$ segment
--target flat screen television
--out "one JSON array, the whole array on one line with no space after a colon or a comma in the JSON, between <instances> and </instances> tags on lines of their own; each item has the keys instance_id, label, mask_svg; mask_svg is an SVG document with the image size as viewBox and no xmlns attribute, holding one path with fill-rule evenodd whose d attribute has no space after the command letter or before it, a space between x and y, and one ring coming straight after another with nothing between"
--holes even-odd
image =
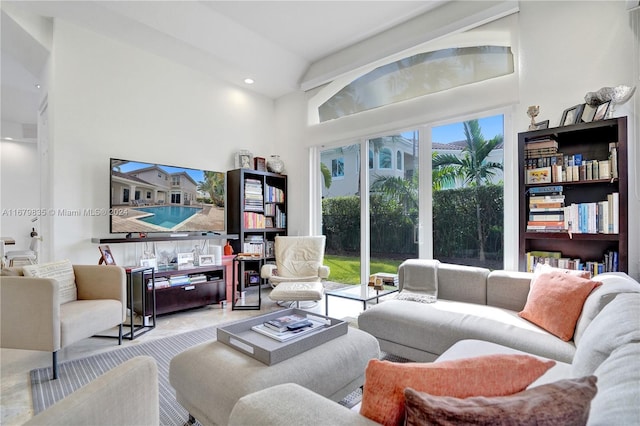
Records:
<instances>
[{"instance_id":1,"label":"flat screen television","mask_svg":"<svg viewBox=\"0 0 640 426\"><path fill-rule=\"evenodd\" d=\"M185 233L214 232L221 233L225 231L225 173L221 172L110 158L110 233Z\"/></svg>"}]
</instances>

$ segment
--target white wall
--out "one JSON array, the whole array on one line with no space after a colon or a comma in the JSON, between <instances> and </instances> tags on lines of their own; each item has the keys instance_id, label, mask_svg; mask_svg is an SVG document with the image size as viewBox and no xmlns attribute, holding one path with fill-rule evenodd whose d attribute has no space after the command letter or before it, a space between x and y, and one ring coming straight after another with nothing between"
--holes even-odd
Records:
<instances>
[{"instance_id":1,"label":"white wall","mask_svg":"<svg viewBox=\"0 0 640 426\"><path fill-rule=\"evenodd\" d=\"M505 179L509 179L509 172L516 183L517 151L515 147L518 132L526 130L530 120L526 113L528 105L540 105L541 112L536 120L550 119L550 126L557 126L565 109L582 102L585 94L603 87L621 84L634 85L632 59L633 37L625 2L520 1L518 44L516 48L519 60L520 79L514 89L519 102L513 105L513 130L505 135ZM359 137L383 134L390 130L431 123L509 105L515 95L494 90L493 82L489 81L477 86L460 88L428 96L310 127L300 123L288 131L289 137L280 140L288 149L295 149L301 143L309 146L331 144ZM632 174L629 190L629 226L630 233L629 244L630 276L640 277L640 234L638 221L633 219L640 216L640 201L636 195L639 183L637 174ZM508 204L505 208L505 243L507 267L517 268L517 206ZM276 105L279 117L306 108L306 98L296 94L279 99ZM637 143L638 114L631 102L618 110L618 115L629 115L631 150ZM517 184L505 186L505 202L517 203Z\"/></svg>"},{"instance_id":2,"label":"white wall","mask_svg":"<svg viewBox=\"0 0 640 426\"><path fill-rule=\"evenodd\" d=\"M51 126L50 150L52 170L52 209L109 208L109 158L113 157L189 167L223 171L234 168L233 158L236 151L245 148L262 157L271 153L274 142L274 101L223 83L201 73L57 19L54 26L54 43L51 87L49 94ZM55 216L52 231L55 258L68 258L77 263L96 263L98 256L97 246L90 242L91 237L109 237L109 220L108 216L92 217L73 217ZM112 247L118 263L130 262L134 245L122 244Z\"/></svg>"}]
</instances>

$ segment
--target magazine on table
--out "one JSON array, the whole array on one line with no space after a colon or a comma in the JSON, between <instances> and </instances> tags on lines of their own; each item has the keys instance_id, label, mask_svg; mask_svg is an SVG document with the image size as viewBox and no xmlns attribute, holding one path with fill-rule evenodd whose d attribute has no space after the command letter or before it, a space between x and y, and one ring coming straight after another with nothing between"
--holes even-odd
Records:
<instances>
[{"instance_id":1,"label":"magazine on table","mask_svg":"<svg viewBox=\"0 0 640 426\"><path fill-rule=\"evenodd\" d=\"M326 322L303 317L303 320L309 324L299 328L289 329L280 332L268 327L263 323L251 327L252 330L281 342L287 341L304 335L312 333L321 329L326 325Z\"/></svg>"},{"instance_id":2,"label":"magazine on table","mask_svg":"<svg viewBox=\"0 0 640 426\"><path fill-rule=\"evenodd\" d=\"M303 324L308 321L306 317L302 315L293 314L280 317L264 322L264 326L272 329L278 332L283 332L288 330L290 326L293 326L297 324ZM298 328L297 326L293 328Z\"/></svg>"}]
</instances>

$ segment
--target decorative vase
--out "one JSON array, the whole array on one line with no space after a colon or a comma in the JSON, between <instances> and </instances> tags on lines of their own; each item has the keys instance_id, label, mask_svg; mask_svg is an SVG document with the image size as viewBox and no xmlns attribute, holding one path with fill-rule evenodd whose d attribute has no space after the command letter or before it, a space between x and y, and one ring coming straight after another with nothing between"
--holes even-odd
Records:
<instances>
[{"instance_id":1,"label":"decorative vase","mask_svg":"<svg viewBox=\"0 0 640 426\"><path fill-rule=\"evenodd\" d=\"M231 255L235 252L234 251L232 247L228 241L227 241L225 246L224 247L223 252L224 250L224 255Z\"/></svg>"},{"instance_id":2,"label":"decorative vase","mask_svg":"<svg viewBox=\"0 0 640 426\"><path fill-rule=\"evenodd\" d=\"M282 173L284 170L284 164L279 155L271 155L267 161L267 170L274 173Z\"/></svg>"}]
</instances>

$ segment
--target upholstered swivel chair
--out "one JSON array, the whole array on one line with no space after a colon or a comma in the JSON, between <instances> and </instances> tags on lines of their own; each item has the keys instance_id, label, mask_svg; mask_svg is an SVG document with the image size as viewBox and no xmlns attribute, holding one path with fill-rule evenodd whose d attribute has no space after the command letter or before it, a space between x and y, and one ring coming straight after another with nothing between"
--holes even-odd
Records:
<instances>
[{"instance_id":1,"label":"upholstered swivel chair","mask_svg":"<svg viewBox=\"0 0 640 426\"><path fill-rule=\"evenodd\" d=\"M5 252L5 257L7 262L9 266L14 266L14 261L26 262L30 264L36 264L38 261L38 246L40 239L37 235L31 238L29 249L25 250L11 250Z\"/></svg>"},{"instance_id":2,"label":"upholstered swivel chair","mask_svg":"<svg viewBox=\"0 0 640 426\"><path fill-rule=\"evenodd\" d=\"M273 289L268 297L280 304L287 304L294 303L299 309L301 300L315 303L323 298L324 290L321 280L328 278L330 271L328 266L323 266L326 236L276 236L274 244L276 265L270 264L264 265L261 270L261 278L268 279Z\"/></svg>"},{"instance_id":3,"label":"upholstered swivel chair","mask_svg":"<svg viewBox=\"0 0 640 426\"><path fill-rule=\"evenodd\" d=\"M320 281L329 277L330 270L328 266L323 265L326 236L276 236L274 244L275 260L275 265L271 264L264 265L261 270L261 278L268 279L271 286L275 288L279 284L283 282L293 282Z\"/></svg>"},{"instance_id":4,"label":"upholstered swivel chair","mask_svg":"<svg viewBox=\"0 0 640 426\"><path fill-rule=\"evenodd\" d=\"M56 268L57 278L43 278L44 273L31 277L23 276L23 267L11 268L0 277L0 347L6 348L52 352L53 379L57 379L57 353L60 349L114 327L118 327L118 342L122 343L122 325L126 318L127 308L126 277L125 270L119 266L89 265L68 265L74 271L69 280L69 273L62 279L60 265L66 262L37 265L50 272ZM16 274L8 277L6 273Z\"/></svg>"}]
</instances>

